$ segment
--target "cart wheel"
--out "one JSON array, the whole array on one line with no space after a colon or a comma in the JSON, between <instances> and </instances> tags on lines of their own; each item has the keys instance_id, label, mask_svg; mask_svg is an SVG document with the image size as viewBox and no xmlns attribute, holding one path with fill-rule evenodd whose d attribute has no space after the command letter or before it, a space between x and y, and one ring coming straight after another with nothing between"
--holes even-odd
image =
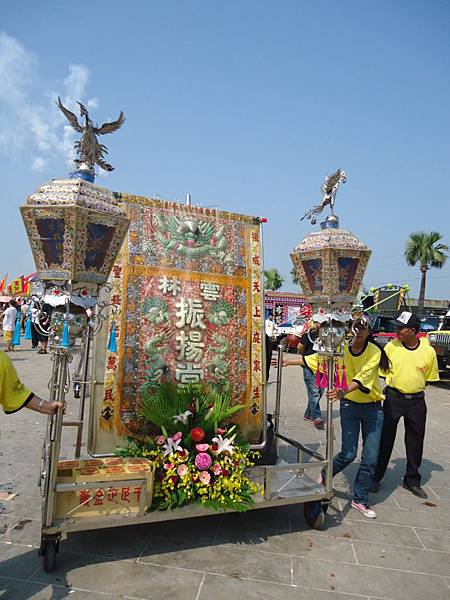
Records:
<instances>
[{"instance_id":1,"label":"cart wheel","mask_svg":"<svg viewBox=\"0 0 450 600\"><path fill-rule=\"evenodd\" d=\"M308 502L304 504L304 513L305 519L309 526L314 529L319 530L322 528L325 520L325 514L326 510L318 500L314 502Z\"/></svg>"},{"instance_id":2,"label":"cart wheel","mask_svg":"<svg viewBox=\"0 0 450 600\"><path fill-rule=\"evenodd\" d=\"M74 398L80 398L81 384L77 382L76 381L73 385L73 390Z\"/></svg>"},{"instance_id":3,"label":"cart wheel","mask_svg":"<svg viewBox=\"0 0 450 600\"><path fill-rule=\"evenodd\" d=\"M42 566L45 572L51 572L55 569L56 561L57 545L59 543L55 540L43 540L41 546L40 553Z\"/></svg>"}]
</instances>

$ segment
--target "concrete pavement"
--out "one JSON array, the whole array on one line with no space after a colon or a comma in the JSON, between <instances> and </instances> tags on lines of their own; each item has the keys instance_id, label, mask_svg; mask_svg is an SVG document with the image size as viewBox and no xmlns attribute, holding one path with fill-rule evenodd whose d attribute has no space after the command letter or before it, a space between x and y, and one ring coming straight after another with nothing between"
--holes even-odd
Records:
<instances>
[{"instance_id":1,"label":"concrete pavement","mask_svg":"<svg viewBox=\"0 0 450 600\"><path fill-rule=\"evenodd\" d=\"M428 388L427 395L429 413L422 476L429 500L425 502L404 490L400 484L404 466L403 432L399 431L392 461L379 493L371 497L378 517L371 522L349 506L350 487L357 465L352 465L335 479L336 495L330 508L323 531L312 531L305 522L301 505L250 511L244 514L214 515L210 517L76 533L62 541L55 571L49 575L42 571L37 553L40 537L40 500L37 482L45 418L28 410L0 418L0 598L10 600L77 598L85 600L127 598L164 600L175 597L191 600L246 598L250 600L356 600L363 599L416 600L450 598L450 384L444 383ZM325 434L302 420L306 399L300 368L291 367L284 370L281 430L304 443L323 450ZM50 373L50 357L29 350L29 342L23 340L21 349L10 355L24 382L40 395L48 396L47 383ZM68 458L73 456L75 439L71 430L65 432L62 455ZM70 402L68 416L76 414L76 403ZM335 421L338 442L340 437L338 417ZM269 389L270 402L274 397L274 384Z\"/></svg>"}]
</instances>

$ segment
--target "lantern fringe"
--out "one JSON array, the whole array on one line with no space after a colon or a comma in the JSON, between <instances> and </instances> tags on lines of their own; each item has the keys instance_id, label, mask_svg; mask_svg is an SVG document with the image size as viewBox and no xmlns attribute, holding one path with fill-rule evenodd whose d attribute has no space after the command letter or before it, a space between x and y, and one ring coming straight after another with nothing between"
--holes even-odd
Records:
<instances>
[{"instance_id":1,"label":"lantern fringe","mask_svg":"<svg viewBox=\"0 0 450 600\"><path fill-rule=\"evenodd\" d=\"M339 368L339 366L336 362L335 366L334 381L334 387L335 389L339 389L340 387Z\"/></svg>"},{"instance_id":2,"label":"lantern fringe","mask_svg":"<svg viewBox=\"0 0 450 600\"><path fill-rule=\"evenodd\" d=\"M108 346L107 348L109 352L115 353L117 352L116 333L115 321L112 321L112 322L109 339Z\"/></svg>"},{"instance_id":3,"label":"lantern fringe","mask_svg":"<svg viewBox=\"0 0 450 600\"><path fill-rule=\"evenodd\" d=\"M327 367L327 363L325 361L323 364L323 369L324 369L322 374L320 383L320 387L324 389L328 387Z\"/></svg>"},{"instance_id":4,"label":"lantern fringe","mask_svg":"<svg viewBox=\"0 0 450 600\"><path fill-rule=\"evenodd\" d=\"M63 332L61 340L61 347L68 348L69 346L69 327L67 319L65 319L64 322Z\"/></svg>"},{"instance_id":5,"label":"lantern fringe","mask_svg":"<svg viewBox=\"0 0 450 600\"><path fill-rule=\"evenodd\" d=\"M321 388L321 377L320 364L319 364L316 371L316 383L317 387Z\"/></svg>"},{"instance_id":6,"label":"lantern fringe","mask_svg":"<svg viewBox=\"0 0 450 600\"><path fill-rule=\"evenodd\" d=\"M342 390L343 389L347 388L347 384L346 371L345 364L343 364L342 367L342 374L340 386Z\"/></svg>"}]
</instances>

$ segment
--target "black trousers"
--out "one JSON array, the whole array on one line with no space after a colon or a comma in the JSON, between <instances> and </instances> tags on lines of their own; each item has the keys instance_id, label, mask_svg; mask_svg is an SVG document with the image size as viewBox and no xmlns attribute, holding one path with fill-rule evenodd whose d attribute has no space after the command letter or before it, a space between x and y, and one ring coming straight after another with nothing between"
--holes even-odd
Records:
<instances>
[{"instance_id":1,"label":"black trousers","mask_svg":"<svg viewBox=\"0 0 450 600\"><path fill-rule=\"evenodd\" d=\"M39 333L36 328L35 324L32 321L31 325L32 345L33 348L36 348L38 346L39 340Z\"/></svg>"},{"instance_id":2,"label":"black trousers","mask_svg":"<svg viewBox=\"0 0 450 600\"><path fill-rule=\"evenodd\" d=\"M266 357L265 355L266 361L266 382L268 381L269 377L272 356L273 350L273 345L272 341L268 335L266 333L265 338L265 349Z\"/></svg>"},{"instance_id":3,"label":"black trousers","mask_svg":"<svg viewBox=\"0 0 450 600\"><path fill-rule=\"evenodd\" d=\"M403 480L406 485L413 486L420 486L421 476L419 471L422 460L427 409L424 397L407 398L391 389L386 387L386 398L384 402L384 419L377 468L374 477L374 481L381 481L389 463L396 436L397 428L400 418L404 417L405 440L407 463L406 471Z\"/></svg>"}]
</instances>

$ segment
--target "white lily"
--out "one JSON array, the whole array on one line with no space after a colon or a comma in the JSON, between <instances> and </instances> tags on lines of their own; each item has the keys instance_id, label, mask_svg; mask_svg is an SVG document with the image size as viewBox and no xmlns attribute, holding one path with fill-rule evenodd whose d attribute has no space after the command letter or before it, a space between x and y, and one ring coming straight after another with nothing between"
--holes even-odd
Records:
<instances>
[{"instance_id":1,"label":"white lily","mask_svg":"<svg viewBox=\"0 0 450 600\"><path fill-rule=\"evenodd\" d=\"M234 450L234 446L232 444L234 437L230 439L228 438L223 438L220 434L212 439L212 442L216 444L217 448L216 453L219 454L223 452L227 452L231 455L232 454Z\"/></svg>"},{"instance_id":2,"label":"white lily","mask_svg":"<svg viewBox=\"0 0 450 600\"><path fill-rule=\"evenodd\" d=\"M184 424L186 424L188 419L188 417L192 415L192 412L188 410L178 415L175 415L173 418L174 424L178 423L176 422L181 422Z\"/></svg>"},{"instance_id":3,"label":"white lily","mask_svg":"<svg viewBox=\"0 0 450 600\"><path fill-rule=\"evenodd\" d=\"M175 441L171 438L167 438L167 440L163 447L164 451L164 457L165 457L171 454L174 454L179 451L183 451L183 448L180 446L181 440L177 440Z\"/></svg>"}]
</instances>

